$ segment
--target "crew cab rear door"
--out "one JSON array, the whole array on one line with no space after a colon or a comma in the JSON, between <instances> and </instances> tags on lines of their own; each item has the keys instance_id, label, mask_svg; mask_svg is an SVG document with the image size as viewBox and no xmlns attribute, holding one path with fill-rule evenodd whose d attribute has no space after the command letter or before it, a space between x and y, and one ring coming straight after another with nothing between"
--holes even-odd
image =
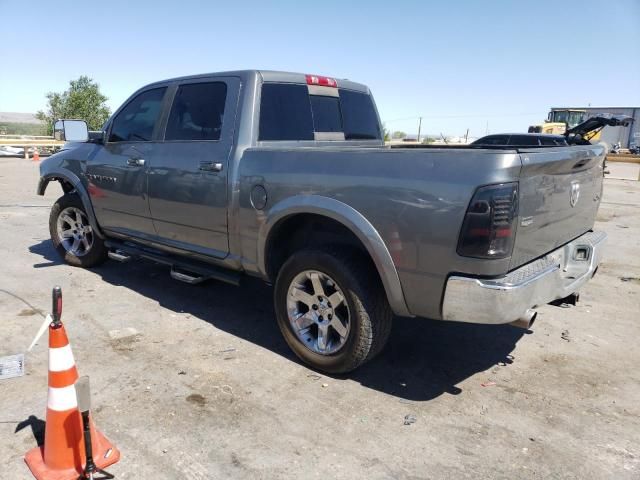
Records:
<instances>
[{"instance_id":1,"label":"crew cab rear door","mask_svg":"<svg viewBox=\"0 0 640 480\"><path fill-rule=\"evenodd\" d=\"M237 77L210 77L202 79L181 81L171 88L171 105L164 126L163 143L149 168L148 177L148 191L151 216L160 241L174 247L222 258L228 254L227 209L227 179L230 155L233 144L234 129L240 82Z\"/></svg>"}]
</instances>

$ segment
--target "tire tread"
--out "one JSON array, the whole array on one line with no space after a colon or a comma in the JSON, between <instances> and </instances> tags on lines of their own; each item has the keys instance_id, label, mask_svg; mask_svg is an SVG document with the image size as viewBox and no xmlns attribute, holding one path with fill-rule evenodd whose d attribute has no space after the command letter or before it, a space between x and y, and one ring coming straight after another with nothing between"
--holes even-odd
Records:
<instances>
[{"instance_id":1,"label":"tire tread","mask_svg":"<svg viewBox=\"0 0 640 480\"><path fill-rule=\"evenodd\" d=\"M61 244L57 231L57 220L61 211L68 207L75 207L80 209L87 214L81 199L76 193L69 192L57 199L52 208L49 217L49 228L50 234L54 247L67 264L78 267L85 268L93 267L104 263L108 257L108 250L104 244L104 242L94 231L94 238L92 247L90 252L82 257L78 257L66 251Z\"/></svg>"},{"instance_id":2,"label":"tire tread","mask_svg":"<svg viewBox=\"0 0 640 480\"><path fill-rule=\"evenodd\" d=\"M354 344L348 355L343 356L339 364L318 366L297 352L285 335L285 338L295 352L301 359L315 368L330 373L345 373L353 370L370 360L382 351L390 335L393 315L377 272L374 267L361 252L348 249L327 247L318 249L307 249L296 252L287 260L281 269L276 282L275 295L282 294L282 289L289 286L280 284L284 281L282 274L289 271L293 265L302 265L306 263L322 263L333 269L339 270L340 274L347 279L348 285L341 285L347 292L356 311L352 313L352 327L357 324L360 330L354 339ZM353 315L357 315L359 322L353 322ZM279 302L276 300L276 310ZM276 312L280 322L280 315Z\"/></svg>"}]
</instances>

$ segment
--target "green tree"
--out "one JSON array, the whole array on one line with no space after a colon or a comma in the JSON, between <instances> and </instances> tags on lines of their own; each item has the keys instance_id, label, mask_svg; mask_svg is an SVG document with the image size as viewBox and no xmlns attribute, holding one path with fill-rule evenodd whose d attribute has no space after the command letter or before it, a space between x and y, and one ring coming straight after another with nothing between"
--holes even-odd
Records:
<instances>
[{"instance_id":1,"label":"green tree","mask_svg":"<svg viewBox=\"0 0 640 480\"><path fill-rule=\"evenodd\" d=\"M54 121L61 118L86 120L89 130L99 130L111 114L110 110L106 103L107 97L100 92L99 85L87 76L81 76L76 80L71 80L69 88L63 92L49 92L46 96L48 103L47 110L37 112L36 117L45 123L48 134L52 134Z\"/></svg>"},{"instance_id":2,"label":"green tree","mask_svg":"<svg viewBox=\"0 0 640 480\"><path fill-rule=\"evenodd\" d=\"M400 131L395 131L394 133L393 131L392 138L395 139L402 139L406 137L408 135L404 132Z\"/></svg>"}]
</instances>

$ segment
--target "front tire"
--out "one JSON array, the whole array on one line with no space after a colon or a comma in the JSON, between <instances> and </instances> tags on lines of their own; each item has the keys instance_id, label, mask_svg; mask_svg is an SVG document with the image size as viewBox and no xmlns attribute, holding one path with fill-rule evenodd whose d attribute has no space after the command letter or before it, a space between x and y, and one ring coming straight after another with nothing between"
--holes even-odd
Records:
<instances>
[{"instance_id":1,"label":"front tire","mask_svg":"<svg viewBox=\"0 0 640 480\"><path fill-rule=\"evenodd\" d=\"M384 291L374 268L366 259L349 251L302 250L293 254L280 269L275 285L274 300L278 324L288 345L301 360L315 369L332 374L345 373L355 369L372 358L383 349L389 335L393 316Z\"/></svg>"},{"instance_id":2,"label":"front tire","mask_svg":"<svg viewBox=\"0 0 640 480\"><path fill-rule=\"evenodd\" d=\"M107 258L108 251L102 239L93 231L83 204L78 195L73 193L67 193L58 199L53 206L50 214L49 223L50 235L55 249L68 265L86 268L96 266L104 262Z\"/></svg>"}]
</instances>

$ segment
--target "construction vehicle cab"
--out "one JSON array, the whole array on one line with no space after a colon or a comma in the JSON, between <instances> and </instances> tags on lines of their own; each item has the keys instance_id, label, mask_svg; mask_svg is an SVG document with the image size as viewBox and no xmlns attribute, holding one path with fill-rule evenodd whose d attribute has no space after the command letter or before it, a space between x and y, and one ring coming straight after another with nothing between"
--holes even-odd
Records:
<instances>
[{"instance_id":1,"label":"construction vehicle cab","mask_svg":"<svg viewBox=\"0 0 640 480\"><path fill-rule=\"evenodd\" d=\"M547 118L542 125L529 126L528 133L537 133L563 135L569 129L574 127L583 122L586 118L586 110L559 109L552 109L549 113Z\"/></svg>"}]
</instances>

